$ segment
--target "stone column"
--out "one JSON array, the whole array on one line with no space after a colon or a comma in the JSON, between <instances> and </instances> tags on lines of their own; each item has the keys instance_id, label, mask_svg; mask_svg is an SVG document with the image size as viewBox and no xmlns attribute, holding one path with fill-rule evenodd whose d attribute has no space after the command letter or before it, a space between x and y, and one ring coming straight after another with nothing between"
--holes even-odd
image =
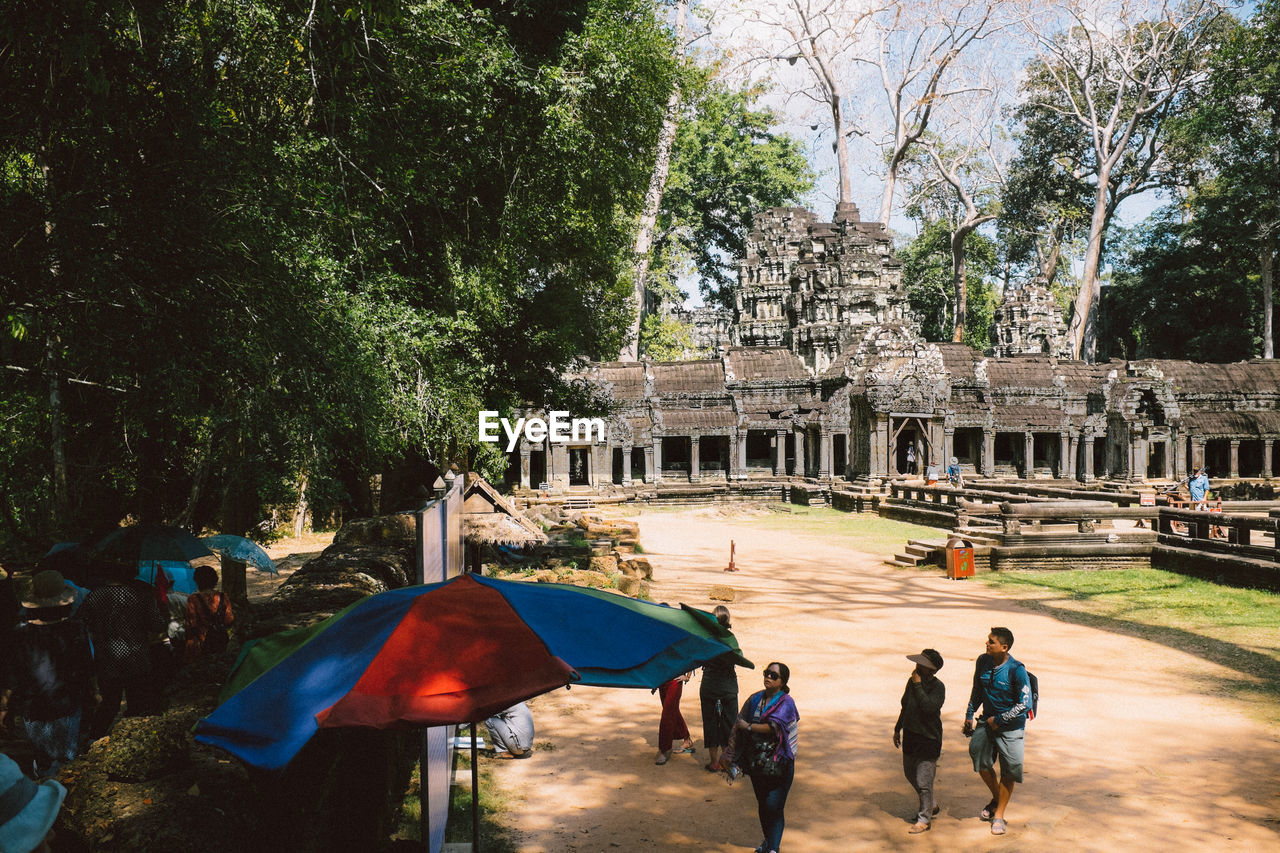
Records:
<instances>
[{"instance_id":1,"label":"stone column","mask_svg":"<svg viewBox=\"0 0 1280 853\"><path fill-rule=\"evenodd\" d=\"M831 459L832 441L830 432L823 430L818 433L818 477L821 479L829 479L831 476Z\"/></svg>"},{"instance_id":2,"label":"stone column","mask_svg":"<svg viewBox=\"0 0 1280 853\"><path fill-rule=\"evenodd\" d=\"M1084 434L1083 439L1084 467L1083 482L1091 482L1094 478L1094 449L1095 437L1091 434Z\"/></svg>"},{"instance_id":3,"label":"stone column","mask_svg":"<svg viewBox=\"0 0 1280 853\"><path fill-rule=\"evenodd\" d=\"M522 437L520 440L519 450L520 458L520 486L524 489L531 489L530 479L531 475L531 449L526 440Z\"/></svg>"},{"instance_id":4,"label":"stone column","mask_svg":"<svg viewBox=\"0 0 1280 853\"><path fill-rule=\"evenodd\" d=\"M1274 477L1274 471L1273 464L1274 460L1273 451L1273 440L1267 437L1263 442L1263 476L1269 479Z\"/></svg>"},{"instance_id":5,"label":"stone column","mask_svg":"<svg viewBox=\"0 0 1280 853\"><path fill-rule=\"evenodd\" d=\"M1239 477L1239 453L1240 439L1230 439L1230 467L1229 476L1234 479Z\"/></svg>"},{"instance_id":6,"label":"stone column","mask_svg":"<svg viewBox=\"0 0 1280 853\"><path fill-rule=\"evenodd\" d=\"M980 473L985 476L989 477L994 476L994 457L995 435L995 431L983 429L983 441Z\"/></svg>"},{"instance_id":7,"label":"stone column","mask_svg":"<svg viewBox=\"0 0 1280 853\"><path fill-rule=\"evenodd\" d=\"M655 464L655 448L653 443L644 447L644 463L645 467L644 474L644 482L650 484L654 483L657 481Z\"/></svg>"},{"instance_id":8,"label":"stone column","mask_svg":"<svg viewBox=\"0 0 1280 853\"><path fill-rule=\"evenodd\" d=\"M1069 436L1069 441L1067 479L1073 479L1077 478L1078 464L1079 436L1073 434Z\"/></svg>"},{"instance_id":9,"label":"stone column","mask_svg":"<svg viewBox=\"0 0 1280 853\"><path fill-rule=\"evenodd\" d=\"M797 425L792 431L793 453L795 464L794 476L803 477L807 476L807 443L805 440L805 427Z\"/></svg>"},{"instance_id":10,"label":"stone column","mask_svg":"<svg viewBox=\"0 0 1280 853\"><path fill-rule=\"evenodd\" d=\"M1165 442L1165 462L1163 476L1167 480L1175 477L1175 455L1173 451L1174 443L1171 435Z\"/></svg>"},{"instance_id":11,"label":"stone column","mask_svg":"<svg viewBox=\"0 0 1280 853\"><path fill-rule=\"evenodd\" d=\"M1130 441L1132 463L1130 473L1130 479L1144 481L1147 477L1147 470L1149 455L1149 442L1144 438L1135 438Z\"/></svg>"},{"instance_id":12,"label":"stone column","mask_svg":"<svg viewBox=\"0 0 1280 853\"><path fill-rule=\"evenodd\" d=\"M1069 479L1073 473L1073 469L1069 467L1070 449L1070 438L1068 432L1060 432L1060 451L1058 465L1057 477L1061 479Z\"/></svg>"},{"instance_id":13,"label":"stone column","mask_svg":"<svg viewBox=\"0 0 1280 853\"><path fill-rule=\"evenodd\" d=\"M652 482L656 484L662 482L662 452L661 448L662 440L660 436L654 436L653 441L652 449L653 477Z\"/></svg>"},{"instance_id":14,"label":"stone column","mask_svg":"<svg viewBox=\"0 0 1280 853\"><path fill-rule=\"evenodd\" d=\"M690 437L690 482L698 482L700 478L700 436L695 434Z\"/></svg>"},{"instance_id":15,"label":"stone column","mask_svg":"<svg viewBox=\"0 0 1280 853\"><path fill-rule=\"evenodd\" d=\"M1191 443L1192 453L1192 469L1191 473L1205 466L1205 440L1194 437L1188 439Z\"/></svg>"},{"instance_id":16,"label":"stone column","mask_svg":"<svg viewBox=\"0 0 1280 853\"><path fill-rule=\"evenodd\" d=\"M950 458L956 455L954 449L954 429L948 429L944 428L943 432L942 453L942 458L933 460L935 464L940 465L940 471L944 472L949 463Z\"/></svg>"},{"instance_id":17,"label":"stone column","mask_svg":"<svg viewBox=\"0 0 1280 853\"><path fill-rule=\"evenodd\" d=\"M785 451L786 431L780 429L776 431L774 444L775 446L774 476L785 476Z\"/></svg>"},{"instance_id":18,"label":"stone column","mask_svg":"<svg viewBox=\"0 0 1280 853\"><path fill-rule=\"evenodd\" d=\"M621 486L628 487L632 485L632 476L631 459L633 446L629 443L622 446L622 479Z\"/></svg>"},{"instance_id":19,"label":"stone column","mask_svg":"<svg viewBox=\"0 0 1280 853\"><path fill-rule=\"evenodd\" d=\"M726 474L728 480L741 479L745 477L746 471L746 457L745 453L746 443L746 436L745 431L735 428L730 436L729 461L730 469Z\"/></svg>"},{"instance_id":20,"label":"stone column","mask_svg":"<svg viewBox=\"0 0 1280 853\"><path fill-rule=\"evenodd\" d=\"M1175 435L1171 433L1168 445L1171 464L1171 477L1176 480L1182 479L1183 475L1183 457L1182 452L1184 443L1182 441L1175 439Z\"/></svg>"},{"instance_id":21,"label":"stone column","mask_svg":"<svg viewBox=\"0 0 1280 853\"><path fill-rule=\"evenodd\" d=\"M566 445L560 444L552 444L548 441L550 449L548 459L554 459L554 465L550 466L554 471L554 481L567 488L569 484L569 478L568 449Z\"/></svg>"},{"instance_id":22,"label":"stone column","mask_svg":"<svg viewBox=\"0 0 1280 853\"><path fill-rule=\"evenodd\" d=\"M877 415L877 422L876 433L873 437L871 468L873 477L883 478L890 475L888 453L891 423L888 415Z\"/></svg>"},{"instance_id":23,"label":"stone column","mask_svg":"<svg viewBox=\"0 0 1280 853\"><path fill-rule=\"evenodd\" d=\"M1034 471L1034 434L1031 432L1024 432L1024 471L1023 475L1025 479L1032 479Z\"/></svg>"}]
</instances>

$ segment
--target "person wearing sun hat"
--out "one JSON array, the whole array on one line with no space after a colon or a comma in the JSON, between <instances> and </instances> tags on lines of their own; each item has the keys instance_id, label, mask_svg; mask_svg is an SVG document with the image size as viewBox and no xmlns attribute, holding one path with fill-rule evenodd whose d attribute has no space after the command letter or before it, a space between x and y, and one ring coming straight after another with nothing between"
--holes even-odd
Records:
<instances>
[{"instance_id":1,"label":"person wearing sun hat","mask_svg":"<svg viewBox=\"0 0 1280 853\"><path fill-rule=\"evenodd\" d=\"M6 755L0 754L0 851L7 853L30 853L49 850L49 841L53 835L53 826L67 792L61 784L54 780L36 783L23 774L18 764Z\"/></svg>"},{"instance_id":2,"label":"person wearing sun hat","mask_svg":"<svg viewBox=\"0 0 1280 853\"><path fill-rule=\"evenodd\" d=\"M945 686L935 675L943 664L943 659L936 650L927 647L919 654L905 656L916 665L909 678L901 702L901 711L895 726L893 738L894 746L902 748L904 774L919 796L919 808L915 822L909 830L910 834L918 834L929 830L932 818L938 811L934 794L934 782L942 741L941 709L945 699Z\"/></svg>"},{"instance_id":3,"label":"person wearing sun hat","mask_svg":"<svg viewBox=\"0 0 1280 853\"><path fill-rule=\"evenodd\" d=\"M27 618L14 630L13 688L0 698L0 704L6 712L16 711L22 718L27 737L35 750L35 773L38 778L52 778L61 766L76 758L83 705L93 693L92 655L88 632L81 622L69 618L76 595L57 571L47 570L36 574L29 593L21 602Z\"/></svg>"}]
</instances>

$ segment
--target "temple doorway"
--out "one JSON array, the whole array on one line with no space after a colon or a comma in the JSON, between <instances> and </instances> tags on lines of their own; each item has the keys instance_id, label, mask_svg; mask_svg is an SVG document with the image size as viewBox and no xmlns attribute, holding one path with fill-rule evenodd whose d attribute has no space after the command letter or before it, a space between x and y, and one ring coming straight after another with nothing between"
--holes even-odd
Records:
<instances>
[{"instance_id":1,"label":"temple doorway","mask_svg":"<svg viewBox=\"0 0 1280 853\"><path fill-rule=\"evenodd\" d=\"M590 486L590 447L570 447L568 451L569 459L569 486Z\"/></svg>"}]
</instances>

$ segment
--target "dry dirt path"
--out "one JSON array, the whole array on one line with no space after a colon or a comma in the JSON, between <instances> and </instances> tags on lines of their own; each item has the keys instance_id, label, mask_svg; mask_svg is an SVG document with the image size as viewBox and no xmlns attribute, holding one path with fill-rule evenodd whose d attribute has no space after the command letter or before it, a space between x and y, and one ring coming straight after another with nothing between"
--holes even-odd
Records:
<instances>
[{"instance_id":1,"label":"dry dirt path","mask_svg":"<svg viewBox=\"0 0 1280 853\"><path fill-rule=\"evenodd\" d=\"M1237 701L1211 695L1215 681L1239 674L1160 644L1060 621L1022 608L987 586L887 568L875 556L850 552L817 536L761 530L749 520L723 520L692 512L641 515L642 540L655 568L654 599L711 608L710 586L729 582L738 592L731 606L737 636L756 671L739 670L740 701L762 683L758 672L772 659L787 662L801 721L800 751L783 846L788 851L922 850L1280 850L1280 732L1251 720ZM493 762L500 786L511 799L509 819L521 851L739 851L753 849L760 837L749 779L734 785L705 772L696 678L686 686L682 707L699 752L654 766L660 701L646 691L579 688L534 699L538 743L553 746L522 762ZM1043 696L1041 714L1028 731L1026 776L1007 812L1009 835L996 839L976 816L988 795L970 766L961 727L974 660L991 625L1008 625L1016 635L1014 654L1038 675ZM939 675L948 687L937 789L942 811L929 834L907 836L916 803L890 738L910 664L903 655L935 646L947 661ZM724 574L730 538L737 540L741 572Z\"/></svg>"}]
</instances>

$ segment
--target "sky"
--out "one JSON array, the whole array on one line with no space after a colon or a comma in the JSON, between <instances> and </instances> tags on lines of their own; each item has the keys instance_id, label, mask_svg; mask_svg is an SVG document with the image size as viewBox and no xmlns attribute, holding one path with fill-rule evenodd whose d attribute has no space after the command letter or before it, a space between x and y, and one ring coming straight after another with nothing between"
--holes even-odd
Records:
<instances>
[{"instance_id":1,"label":"sky","mask_svg":"<svg viewBox=\"0 0 1280 853\"><path fill-rule=\"evenodd\" d=\"M775 130L787 132L803 143L817 178L815 190L803 203L821 216L830 217L836 204L838 173L832 142L834 136L829 108L813 99L813 77L803 60L792 63L785 60L796 55L795 39L785 31L787 0L703 0L694 4L699 21L692 29L699 34L691 47L705 58L717 57L730 80L765 82L772 88L760 101L780 117ZM843 54L832 64L848 94L846 112L855 133L847 135L850 151L851 195L864 220L877 219L884 185L884 152L874 143L887 137L890 122L885 91L876 68L849 58L854 55L876 56L876 43L869 30L857 38L825 36L827 49L843 48ZM988 97L1004 104L1015 102L1022 69L1034 52L1034 34L1046 31L1062 8L1045 0L1011 0L1000 5L1004 26L991 36L970 44L955 62L941 90L969 88L979 80L982 88L996 93ZM958 0L903 0L914 3L906 27L931 12L952 23L974 13L972 5ZM1118 224L1132 228L1165 202L1151 192L1125 200L1117 213ZM840 7L836 30L849 27L870 0L802 0L810 8ZM948 108L973 95L962 95L937 107L931 128L965 121L976 107L970 104ZM918 225L903 214L905 194L899 185L888 226L907 239L918 231ZM699 304L695 279L680 284L691 296L689 304ZM1041 3L1037 11L1027 12L1031 3Z\"/></svg>"}]
</instances>

